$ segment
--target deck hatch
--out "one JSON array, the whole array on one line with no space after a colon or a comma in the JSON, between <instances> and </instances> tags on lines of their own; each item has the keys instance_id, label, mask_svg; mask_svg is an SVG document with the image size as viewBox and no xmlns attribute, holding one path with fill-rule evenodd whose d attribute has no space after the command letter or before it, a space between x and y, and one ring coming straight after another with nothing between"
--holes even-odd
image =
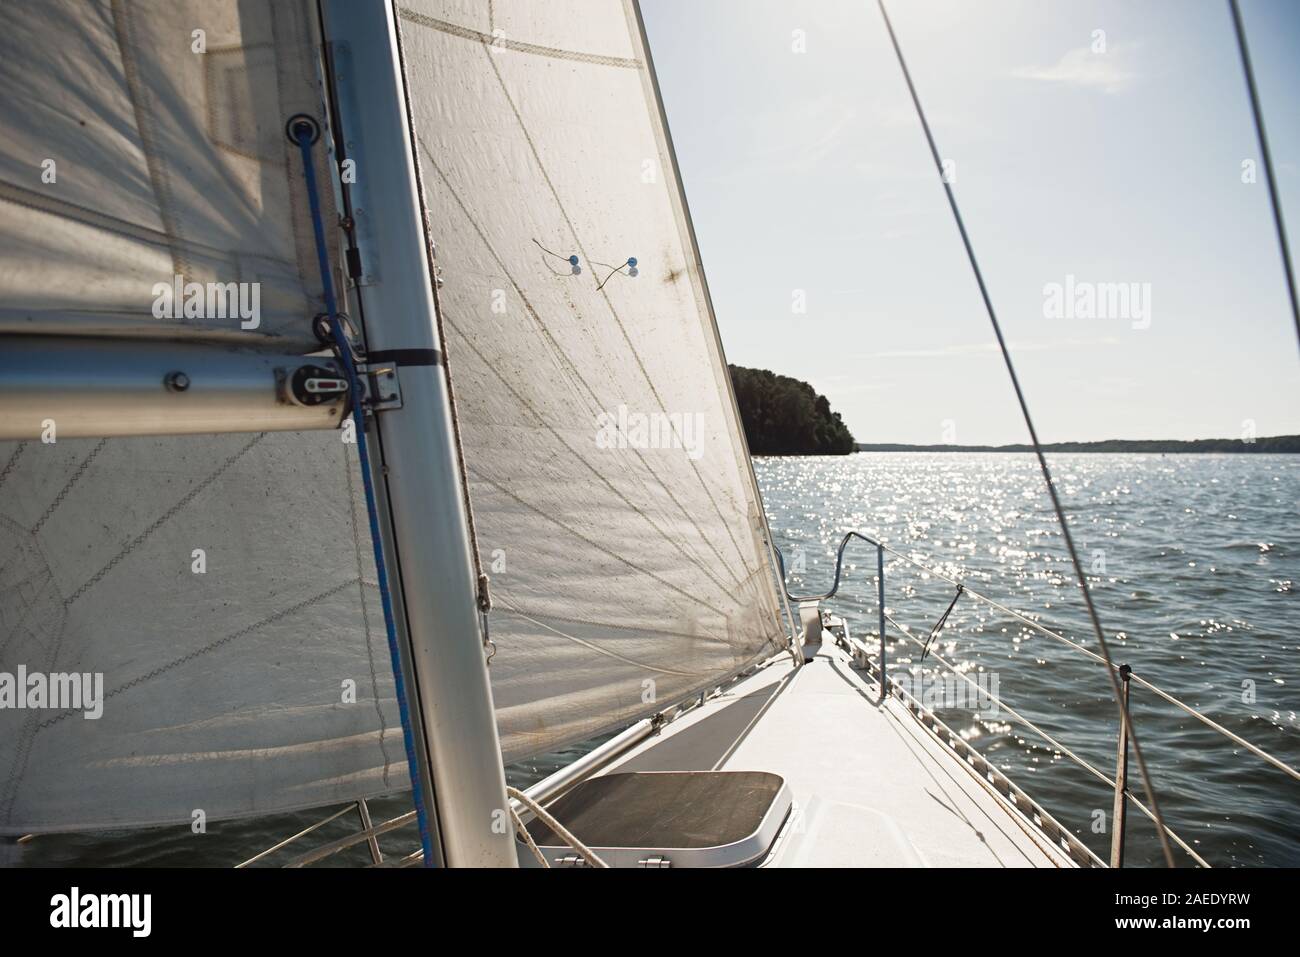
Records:
<instances>
[{"instance_id":1,"label":"deck hatch","mask_svg":"<svg viewBox=\"0 0 1300 957\"><path fill-rule=\"evenodd\" d=\"M581 782L546 808L553 816L611 866L641 867L644 860L662 858L658 866L724 867L751 864L766 854L791 808L790 791L781 775L760 771L699 771L695 772L637 772L608 774ZM527 828L547 859L558 864L574 853L547 825L535 819ZM520 858L525 862L531 857L526 851Z\"/></svg>"}]
</instances>

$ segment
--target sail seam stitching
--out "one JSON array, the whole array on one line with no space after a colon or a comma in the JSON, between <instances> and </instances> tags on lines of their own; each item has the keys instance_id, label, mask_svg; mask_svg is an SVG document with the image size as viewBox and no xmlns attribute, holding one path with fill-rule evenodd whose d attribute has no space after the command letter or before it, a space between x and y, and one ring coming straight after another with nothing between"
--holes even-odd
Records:
<instances>
[{"instance_id":1,"label":"sail seam stitching","mask_svg":"<svg viewBox=\"0 0 1300 957\"><path fill-rule=\"evenodd\" d=\"M151 671L133 678L104 694L104 701L149 682L165 673L238 639L246 637L254 632L299 612L356 584L357 579L351 579L276 612L239 630L214 641ZM43 730L80 711L69 709L60 712L37 725L36 731Z\"/></svg>"},{"instance_id":2,"label":"sail seam stitching","mask_svg":"<svg viewBox=\"0 0 1300 957\"><path fill-rule=\"evenodd\" d=\"M484 46L575 62L637 70L643 68L643 63L637 59L567 50L494 35L428 16L406 8L399 8L401 19L453 36L478 42Z\"/></svg>"},{"instance_id":3,"label":"sail seam stitching","mask_svg":"<svg viewBox=\"0 0 1300 957\"><path fill-rule=\"evenodd\" d=\"M148 226L126 220L65 200L54 198L6 181L0 181L0 200L63 218L128 239L153 245L179 249L188 253L216 259L226 259L233 251L190 240L172 236ZM292 268L294 264L288 260L259 253L244 256L275 265Z\"/></svg>"},{"instance_id":4,"label":"sail seam stitching","mask_svg":"<svg viewBox=\"0 0 1300 957\"><path fill-rule=\"evenodd\" d=\"M148 100L148 89L142 81L132 44L133 17L128 0L113 0L112 9L115 31L125 79L135 118L135 123L158 208L158 213L168 240L175 272L185 276L189 271L189 263L178 243L180 239L180 228L174 212L170 180L159 151L152 113Z\"/></svg>"},{"instance_id":5,"label":"sail seam stitching","mask_svg":"<svg viewBox=\"0 0 1300 957\"><path fill-rule=\"evenodd\" d=\"M104 566L65 600L65 606L71 606L86 592L100 581L125 557L177 513L187 506L240 458L266 437L267 433L263 432L256 436L242 448L228 459L214 472L191 490L168 510L134 538Z\"/></svg>"},{"instance_id":6,"label":"sail seam stitching","mask_svg":"<svg viewBox=\"0 0 1300 957\"><path fill-rule=\"evenodd\" d=\"M220 467L138 535L105 566L68 598L62 599L62 607L66 610L87 591L101 580L129 553L179 511L187 505L231 466L238 459L264 438L268 433L259 433L256 437L228 459ZM37 734L55 720L51 719L39 725L33 725L29 722L20 733L19 745L16 750L9 781L5 782L4 810L6 822L10 821L20 779L26 765L26 758ZM54 641L48 657L49 670L56 670L64 636L61 632ZM101 439L100 447L106 441Z\"/></svg>"},{"instance_id":7,"label":"sail seam stitching","mask_svg":"<svg viewBox=\"0 0 1300 957\"><path fill-rule=\"evenodd\" d=\"M30 531L31 535L36 536L44 525L83 477L87 469L107 444L107 439L101 439L81 462L51 503L44 511Z\"/></svg>"},{"instance_id":8,"label":"sail seam stitching","mask_svg":"<svg viewBox=\"0 0 1300 957\"><path fill-rule=\"evenodd\" d=\"M16 466L18 460L28 444L24 441L19 441L16 446L13 453L2 471L0 469L0 487L4 484Z\"/></svg>"},{"instance_id":9,"label":"sail seam stitching","mask_svg":"<svg viewBox=\"0 0 1300 957\"><path fill-rule=\"evenodd\" d=\"M647 664L600 646L588 640L567 633L545 623L502 601L502 606L510 613L603 656L611 658L640 669L657 673L682 677L695 678L707 676L710 672L688 671L678 670Z\"/></svg>"},{"instance_id":10,"label":"sail seam stitching","mask_svg":"<svg viewBox=\"0 0 1300 957\"><path fill-rule=\"evenodd\" d=\"M643 569L631 561L608 549L540 508L531 504L496 482L475 470L471 469L478 479L491 486L520 505L569 533L594 549L646 576L695 603L701 605L718 614L727 617L726 612L702 598L691 594L678 586L647 569Z\"/></svg>"},{"instance_id":11,"label":"sail seam stitching","mask_svg":"<svg viewBox=\"0 0 1300 957\"><path fill-rule=\"evenodd\" d=\"M505 376L476 348L473 341L449 318L447 323L465 339L465 344L496 377L512 397L538 421L542 428L546 430L619 499L640 516L671 546L696 567L707 577L722 589L727 590L727 584L718 578L703 560L688 553L682 545L674 539L641 508L625 495L565 440L560 432L546 422L527 397L516 391ZM703 538L704 531L697 529Z\"/></svg>"}]
</instances>

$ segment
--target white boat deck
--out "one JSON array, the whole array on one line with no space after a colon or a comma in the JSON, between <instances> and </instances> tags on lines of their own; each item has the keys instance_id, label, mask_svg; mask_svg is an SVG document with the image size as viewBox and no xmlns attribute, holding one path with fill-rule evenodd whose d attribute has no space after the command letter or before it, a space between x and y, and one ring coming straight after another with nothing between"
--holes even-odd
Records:
<instances>
[{"instance_id":1,"label":"white boat deck","mask_svg":"<svg viewBox=\"0 0 1300 957\"><path fill-rule=\"evenodd\" d=\"M794 792L795 810L763 866L798 867L1073 867L1074 863L985 780L939 741L894 697L877 707L873 687L853 667L849 656L827 640L809 663L796 670L786 654L674 721L609 771L761 770L781 774Z\"/></svg>"}]
</instances>

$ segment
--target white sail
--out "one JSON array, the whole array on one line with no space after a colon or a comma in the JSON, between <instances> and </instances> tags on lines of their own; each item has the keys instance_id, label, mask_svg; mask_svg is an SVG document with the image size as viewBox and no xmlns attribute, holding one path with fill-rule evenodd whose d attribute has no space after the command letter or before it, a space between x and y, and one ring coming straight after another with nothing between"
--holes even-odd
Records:
<instances>
[{"instance_id":1,"label":"white sail","mask_svg":"<svg viewBox=\"0 0 1300 957\"><path fill-rule=\"evenodd\" d=\"M59 438L56 420L47 442L0 443L0 829L0 834L176 822L322 805L404 787L408 782L354 448L334 432L95 440ZM161 2L50 0L10 6L0 41L0 333L216 336L243 345L318 348L309 323L322 306L300 159L284 133L285 118L299 112L321 116L315 4L256 0ZM160 320L153 313L155 283L171 284L178 273L186 282L259 282L261 325L247 330L237 318ZM34 697L31 682L74 673L102 681L101 716Z\"/></svg>"},{"instance_id":2,"label":"white sail","mask_svg":"<svg viewBox=\"0 0 1300 957\"><path fill-rule=\"evenodd\" d=\"M507 761L604 732L707 687L785 643L764 524L634 7L621 2L421 3L401 4L403 46L425 199L441 273L440 303L481 561L492 582L490 673ZM102 675L102 715L87 719L85 708L0 708L0 834L221 819L324 804L404 788L408 783L354 447L324 432L0 443L0 675ZM235 345L315 350L309 320L322 308L299 159L283 133L288 115L322 115L315 4L243 0L87 4L58 0L13 10L0 40L0 78L24 109L0 112L0 334L223 336ZM261 325L154 316L154 287L180 273L188 281L261 283ZM55 160L56 179L41 181L45 158Z\"/></svg>"},{"instance_id":3,"label":"white sail","mask_svg":"<svg viewBox=\"0 0 1300 957\"><path fill-rule=\"evenodd\" d=\"M321 292L298 151L284 133L285 120L296 113L320 114L315 4L304 0L184 0L180 2L44 0L7 6L0 38L0 211L0 331L117 334L156 330L154 285L182 275L186 281L259 283L259 325L179 316L174 322L208 334L243 333L250 344L266 336L284 336L313 349L317 346L303 315L304 300ZM333 197L326 194L326 217L332 216Z\"/></svg>"},{"instance_id":4,"label":"white sail","mask_svg":"<svg viewBox=\"0 0 1300 957\"><path fill-rule=\"evenodd\" d=\"M492 581L492 685L507 759L533 754L609 729L709 685L785 642L757 490L752 478L636 11L622 0L561 0L544 3L401 0L398 6L423 189L442 283L438 292L481 560Z\"/></svg>"}]
</instances>

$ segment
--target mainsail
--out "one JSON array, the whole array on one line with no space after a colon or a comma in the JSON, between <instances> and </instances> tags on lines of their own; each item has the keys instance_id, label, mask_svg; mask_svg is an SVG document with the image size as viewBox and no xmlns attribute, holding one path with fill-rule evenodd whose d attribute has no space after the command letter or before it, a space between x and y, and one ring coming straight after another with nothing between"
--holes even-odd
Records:
<instances>
[{"instance_id":1,"label":"mainsail","mask_svg":"<svg viewBox=\"0 0 1300 957\"><path fill-rule=\"evenodd\" d=\"M303 315L320 288L297 150L284 134L285 119L296 113L321 114L316 9L311 1L236 0L167 2L51 0L8 7L0 43L0 82L6 107L0 113L0 251L0 332L157 335L153 286L182 274L187 281L259 283L260 321L256 328L233 327L244 345L266 345L267 337L284 337L311 350L319 348ZM223 336L232 326L180 317L191 331Z\"/></svg>"},{"instance_id":2,"label":"mainsail","mask_svg":"<svg viewBox=\"0 0 1300 957\"><path fill-rule=\"evenodd\" d=\"M399 4L404 59L428 221L437 247L439 298L480 562L491 580L490 672L506 761L598 735L706 688L785 643L762 510L747 459L635 6L621 2L406 2ZM326 804L406 787L405 762L375 589L354 447L338 432L0 443L0 672L103 674L103 716L89 721L77 710L0 709L0 834L189 821L197 810L212 819ZM222 338L234 348L318 349L310 319L321 309L300 167L283 125L296 112L324 118L315 4L248 0L83 4L63 0L14 11L0 42L0 78L25 108L0 115L0 334ZM151 315L155 285L179 275L194 282L257 282L262 291L259 327ZM43 159L55 160L56 179L42 182Z\"/></svg>"},{"instance_id":3,"label":"mainsail","mask_svg":"<svg viewBox=\"0 0 1300 957\"><path fill-rule=\"evenodd\" d=\"M62 439L55 419L47 441L0 442L0 673L10 676L102 675L102 716L88 720L78 708L26 708L29 686L0 710L0 834L189 821L198 810L211 819L325 804L403 787L407 779L354 447L334 431L156 438ZM298 150L284 136L285 120L298 112L322 117L316 4L244 0L164 2L52 0L8 8L0 46L0 332L30 335L132 337L165 335L184 342L222 340L234 348L318 350L310 321L322 306ZM186 282L257 283L261 320L155 317L156 284L171 287L179 275ZM318 176L330 181L323 152Z\"/></svg>"}]
</instances>

